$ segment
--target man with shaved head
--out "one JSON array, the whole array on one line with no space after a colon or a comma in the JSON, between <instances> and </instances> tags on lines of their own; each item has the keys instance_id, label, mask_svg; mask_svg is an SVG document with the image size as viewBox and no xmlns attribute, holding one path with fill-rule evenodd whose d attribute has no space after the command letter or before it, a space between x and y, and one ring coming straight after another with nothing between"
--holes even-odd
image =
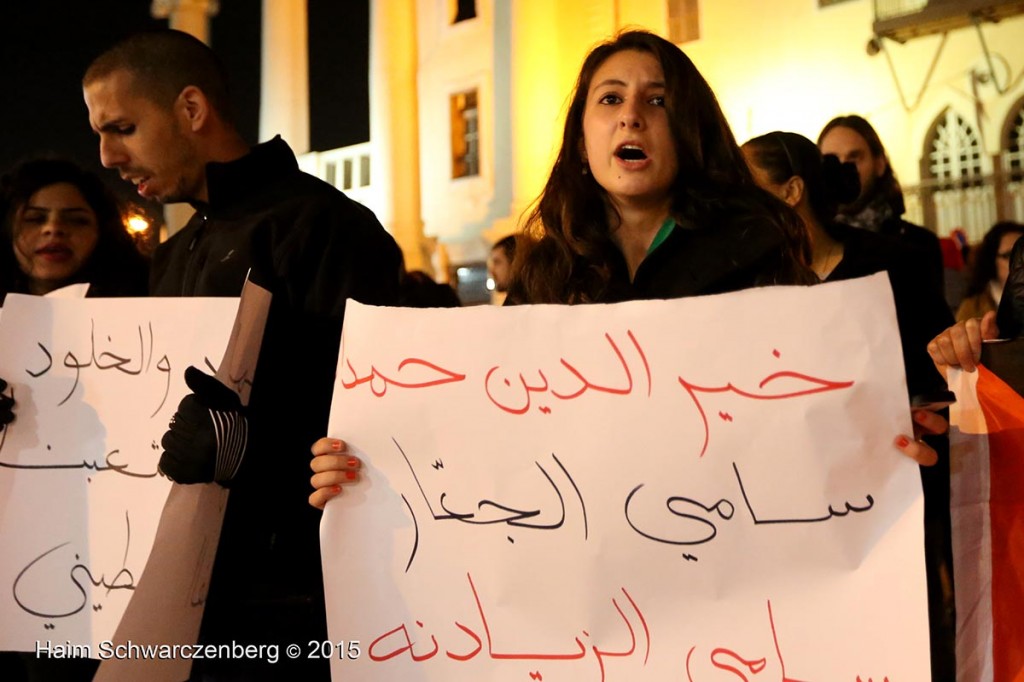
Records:
<instances>
[{"instance_id":1,"label":"man with shaved head","mask_svg":"<svg viewBox=\"0 0 1024 682\"><path fill-rule=\"evenodd\" d=\"M100 55L85 72L83 87L91 126L98 136L101 162L135 185L140 196L166 203L189 202L196 214L181 231L159 247L154 255L150 294L158 296L239 296L247 274L274 295L248 407L244 408L209 377L191 369L185 374L192 391L182 402L162 445L161 470L178 483L219 482L232 487L200 634L202 643L284 644L327 640L318 534L319 514L306 504L309 444L325 433L345 303L349 297L372 305L398 302L401 253L371 212L329 185L300 171L290 147L278 137L251 147L236 130L225 74L213 51L192 36L173 30L134 35ZM328 662L289 662L283 655L277 663L231 660L195 662L194 679L329 679Z\"/></svg>"}]
</instances>

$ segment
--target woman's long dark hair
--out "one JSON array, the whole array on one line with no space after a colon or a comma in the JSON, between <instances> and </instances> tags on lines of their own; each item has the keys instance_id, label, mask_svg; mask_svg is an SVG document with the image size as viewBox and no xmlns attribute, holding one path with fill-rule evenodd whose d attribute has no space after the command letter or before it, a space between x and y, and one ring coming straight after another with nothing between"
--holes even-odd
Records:
<instances>
[{"instance_id":1,"label":"woman's long dark hair","mask_svg":"<svg viewBox=\"0 0 1024 682\"><path fill-rule=\"evenodd\" d=\"M752 153L755 165L766 172L772 183L781 184L795 176L802 179L810 207L821 225L826 226L834 219L839 205L850 202L858 196L860 188L856 166L851 163L840 163L835 155L822 155L815 143L803 136L792 132L775 131L752 139L742 145Z\"/></svg>"},{"instance_id":2,"label":"woman's long dark hair","mask_svg":"<svg viewBox=\"0 0 1024 682\"><path fill-rule=\"evenodd\" d=\"M619 256L610 236L607 195L591 174L584 174L583 143L583 117L592 76L610 56L629 49L653 55L661 64L666 85L665 106L678 160L678 172L672 188L672 216L712 230L717 218L728 220L730 216L757 217L784 233L792 272L780 274L779 283L802 283L811 281L803 264L809 261L806 235L798 217L787 206L756 186L713 92L689 58L674 44L646 31L627 31L593 49L584 61L567 112L561 148L543 192L526 220L514 264L509 297L521 303L575 303L599 300L609 284L612 263Z\"/></svg>"},{"instance_id":3,"label":"woman's long dark hair","mask_svg":"<svg viewBox=\"0 0 1024 682\"><path fill-rule=\"evenodd\" d=\"M1003 221L993 225L985 235L980 245L971 252L971 269L970 278L965 292L965 296L975 296L987 290L990 282L996 278L996 260L1002 238L1008 234L1018 233L1024 235L1024 224L1008 221Z\"/></svg>"},{"instance_id":4,"label":"woman's long dark hair","mask_svg":"<svg viewBox=\"0 0 1024 682\"><path fill-rule=\"evenodd\" d=\"M45 187L60 183L67 183L75 186L96 215L99 235L95 249L82 267L65 284L90 282L89 296L141 296L147 293L148 265L126 230L120 207L114 196L99 178L68 160L56 158L41 158L23 162L0 180L0 196L2 200L2 224L3 244L0 248L0 301L8 293L26 293L30 291L28 277L23 273L14 256L12 248L16 216L34 194Z\"/></svg>"}]
</instances>

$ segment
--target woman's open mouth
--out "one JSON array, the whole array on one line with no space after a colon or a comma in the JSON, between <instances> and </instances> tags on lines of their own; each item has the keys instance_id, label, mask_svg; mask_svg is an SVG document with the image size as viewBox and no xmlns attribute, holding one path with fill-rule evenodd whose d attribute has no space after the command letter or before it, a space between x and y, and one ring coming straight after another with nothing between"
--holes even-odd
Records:
<instances>
[{"instance_id":1,"label":"woman's open mouth","mask_svg":"<svg viewBox=\"0 0 1024 682\"><path fill-rule=\"evenodd\" d=\"M55 262L61 262L70 259L73 255L72 249L62 244L47 244L35 251L36 255L48 261Z\"/></svg>"},{"instance_id":2,"label":"woman's open mouth","mask_svg":"<svg viewBox=\"0 0 1024 682\"><path fill-rule=\"evenodd\" d=\"M625 161L642 161L648 158L643 148L638 145L628 143L619 146L615 152L615 156Z\"/></svg>"}]
</instances>

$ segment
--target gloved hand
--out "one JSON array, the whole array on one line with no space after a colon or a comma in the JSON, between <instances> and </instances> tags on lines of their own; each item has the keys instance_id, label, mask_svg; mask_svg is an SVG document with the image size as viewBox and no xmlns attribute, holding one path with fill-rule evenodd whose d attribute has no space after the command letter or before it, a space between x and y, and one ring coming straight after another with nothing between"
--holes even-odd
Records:
<instances>
[{"instance_id":1,"label":"gloved hand","mask_svg":"<svg viewBox=\"0 0 1024 682\"><path fill-rule=\"evenodd\" d=\"M238 395L215 378L191 366L185 370L185 382L192 392L181 400L178 409L161 441L163 449L158 469L174 482L189 484L215 481L226 486L236 475L244 457L248 435L248 424Z\"/></svg>"},{"instance_id":2,"label":"gloved hand","mask_svg":"<svg viewBox=\"0 0 1024 682\"><path fill-rule=\"evenodd\" d=\"M13 421L15 417L13 410L15 403L14 399L2 393L7 390L8 385L6 381L0 378L0 431L2 431L6 425Z\"/></svg>"}]
</instances>

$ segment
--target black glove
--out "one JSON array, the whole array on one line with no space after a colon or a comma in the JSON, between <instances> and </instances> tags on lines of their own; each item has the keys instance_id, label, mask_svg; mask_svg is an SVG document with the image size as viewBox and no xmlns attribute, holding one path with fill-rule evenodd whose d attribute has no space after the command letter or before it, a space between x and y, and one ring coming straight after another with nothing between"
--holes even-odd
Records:
<instances>
[{"instance_id":1,"label":"black glove","mask_svg":"<svg viewBox=\"0 0 1024 682\"><path fill-rule=\"evenodd\" d=\"M8 424L14 420L15 416L13 410L15 403L13 398L2 393L7 390L8 385L6 381L0 378L0 432Z\"/></svg>"},{"instance_id":2,"label":"black glove","mask_svg":"<svg viewBox=\"0 0 1024 682\"><path fill-rule=\"evenodd\" d=\"M997 325L1002 338L1015 338L1024 336L1024 237L1018 239L1011 253L1009 277L1005 285L997 315Z\"/></svg>"},{"instance_id":3,"label":"black glove","mask_svg":"<svg viewBox=\"0 0 1024 682\"><path fill-rule=\"evenodd\" d=\"M191 366L185 370L185 382L193 393L184 397L179 404L178 409L161 441L163 449L158 469L175 482L189 484L215 481L226 486L236 475L243 459L247 445L248 425L238 395L218 380Z\"/></svg>"}]
</instances>

